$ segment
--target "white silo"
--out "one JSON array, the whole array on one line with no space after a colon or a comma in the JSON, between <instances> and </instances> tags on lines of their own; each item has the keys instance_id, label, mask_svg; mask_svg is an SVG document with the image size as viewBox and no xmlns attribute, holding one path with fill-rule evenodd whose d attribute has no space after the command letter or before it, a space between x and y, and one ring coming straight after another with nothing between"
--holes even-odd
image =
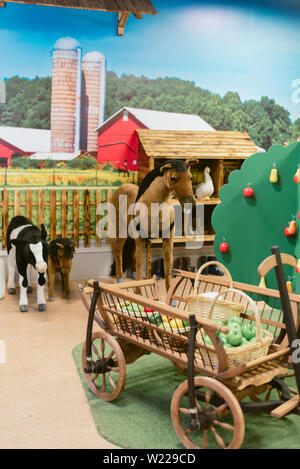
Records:
<instances>
[{"instance_id":1,"label":"white silo","mask_svg":"<svg viewBox=\"0 0 300 469\"><path fill-rule=\"evenodd\" d=\"M90 152L96 152L98 148L97 141L97 133L96 128L104 122L105 102L106 61L104 56L98 51L88 52L83 58L82 63L82 109L81 114L82 118L81 123L81 149Z\"/></svg>"},{"instance_id":2,"label":"white silo","mask_svg":"<svg viewBox=\"0 0 300 469\"><path fill-rule=\"evenodd\" d=\"M69 37L65 37L56 41L52 53L52 86L51 109L51 152L56 153L72 153L80 150L80 120L81 98L81 48L75 39Z\"/></svg>"}]
</instances>

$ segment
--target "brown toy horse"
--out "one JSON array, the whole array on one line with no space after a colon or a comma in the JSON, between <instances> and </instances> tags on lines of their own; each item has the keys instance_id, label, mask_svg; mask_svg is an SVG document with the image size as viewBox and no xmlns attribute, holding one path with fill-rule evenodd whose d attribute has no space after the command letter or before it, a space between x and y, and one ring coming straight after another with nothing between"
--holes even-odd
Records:
<instances>
[{"instance_id":1,"label":"brown toy horse","mask_svg":"<svg viewBox=\"0 0 300 469\"><path fill-rule=\"evenodd\" d=\"M59 237L55 239L50 241L49 246L48 271L48 291L49 301L52 301L54 298L54 293L55 273L58 272L61 274L62 285L62 289L66 298L70 298L70 290L69 277L72 265L72 260L75 249L73 240L66 238Z\"/></svg>"},{"instance_id":2,"label":"brown toy horse","mask_svg":"<svg viewBox=\"0 0 300 469\"><path fill-rule=\"evenodd\" d=\"M169 160L147 174L139 187L133 184L124 184L113 194L111 202L114 206L116 211L116 238L110 237L111 247L115 262L115 274L118 282L123 278L123 272L132 259L136 266L136 280L142 279L145 259L145 248L148 240L151 236L151 226L153 229L153 219L158 220L155 230L163 240L164 268L166 286L167 290L170 285L173 263L174 209L172 198L173 193L177 198L182 206L186 203L191 204L194 216L196 207L196 201L193 194L190 166L198 163L198 160ZM136 214L129 215L120 204L120 196L127 196L127 206L135 206L138 202L147 208L147 212L140 211L136 226L139 232L143 234L133 238L129 236L128 229L136 219ZM152 204L164 204L165 208L157 217ZM126 231L120 233L120 226L127 226ZM133 256L135 242L135 260Z\"/></svg>"}]
</instances>

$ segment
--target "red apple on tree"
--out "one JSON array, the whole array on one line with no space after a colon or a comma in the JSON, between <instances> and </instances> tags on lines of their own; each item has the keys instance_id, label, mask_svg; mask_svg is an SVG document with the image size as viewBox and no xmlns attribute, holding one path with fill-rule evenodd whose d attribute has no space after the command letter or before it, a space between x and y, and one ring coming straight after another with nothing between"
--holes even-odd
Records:
<instances>
[{"instance_id":1,"label":"red apple on tree","mask_svg":"<svg viewBox=\"0 0 300 469\"><path fill-rule=\"evenodd\" d=\"M228 243L227 243L224 241L220 244L219 249L221 253L227 253L229 251L229 247Z\"/></svg>"},{"instance_id":2,"label":"red apple on tree","mask_svg":"<svg viewBox=\"0 0 300 469\"><path fill-rule=\"evenodd\" d=\"M286 227L284 230L285 235L288 237L292 236L291 235L290 230L289 232L289 227Z\"/></svg>"},{"instance_id":3,"label":"red apple on tree","mask_svg":"<svg viewBox=\"0 0 300 469\"><path fill-rule=\"evenodd\" d=\"M249 184L248 187L244 188L243 193L244 196L247 197L253 197L254 193L254 190L253 189Z\"/></svg>"}]
</instances>

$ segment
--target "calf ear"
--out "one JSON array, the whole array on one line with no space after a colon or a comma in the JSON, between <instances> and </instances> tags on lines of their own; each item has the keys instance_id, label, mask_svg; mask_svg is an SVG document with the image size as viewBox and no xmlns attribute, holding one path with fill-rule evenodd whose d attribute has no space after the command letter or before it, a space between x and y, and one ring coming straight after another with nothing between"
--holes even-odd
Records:
<instances>
[{"instance_id":1,"label":"calf ear","mask_svg":"<svg viewBox=\"0 0 300 469\"><path fill-rule=\"evenodd\" d=\"M16 239L12 239L11 241L10 239L10 243L15 246L17 246L15 247L19 246L23 244L24 246L25 242L24 241Z\"/></svg>"},{"instance_id":2,"label":"calf ear","mask_svg":"<svg viewBox=\"0 0 300 469\"><path fill-rule=\"evenodd\" d=\"M42 239L46 239L47 237L47 232L45 228L44 224L41 224L41 237Z\"/></svg>"}]
</instances>

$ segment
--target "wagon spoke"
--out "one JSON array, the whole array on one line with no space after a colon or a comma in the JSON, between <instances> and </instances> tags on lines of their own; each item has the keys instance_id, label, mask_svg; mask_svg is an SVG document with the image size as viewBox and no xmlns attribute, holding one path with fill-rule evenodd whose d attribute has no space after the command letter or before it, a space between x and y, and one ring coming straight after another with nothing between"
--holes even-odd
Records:
<instances>
[{"instance_id":1,"label":"wagon spoke","mask_svg":"<svg viewBox=\"0 0 300 469\"><path fill-rule=\"evenodd\" d=\"M207 443L207 430L204 430L203 433L202 448L202 449L206 449Z\"/></svg>"},{"instance_id":2,"label":"wagon spoke","mask_svg":"<svg viewBox=\"0 0 300 469\"><path fill-rule=\"evenodd\" d=\"M212 415L215 415L222 412L228 407L227 403L225 403L221 405L220 406L215 408L212 412Z\"/></svg>"},{"instance_id":3,"label":"wagon spoke","mask_svg":"<svg viewBox=\"0 0 300 469\"><path fill-rule=\"evenodd\" d=\"M217 420L212 421L217 425L225 429L226 430L234 431L234 427L231 425L224 422L221 422Z\"/></svg>"},{"instance_id":4,"label":"wagon spoke","mask_svg":"<svg viewBox=\"0 0 300 469\"><path fill-rule=\"evenodd\" d=\"M109 371L115 371L113 372L119 373L120 371L119 367L109 367L108 365L107 369L111 370Z\"/></svg>"},{"instance_id":5,"label":"wagon spoke","mask_svg":"<svg viewBox=\"0 0 300 469\"><path fill-rule=\"evenodd\" d=\"M267 402L270 398L271 393L272 389L273 388L270 388L266 395L265 399Z\"/></svg>"},{"instance_id":6,"label":"wagon spoke","mask_svg":"<svg viewBox=\"0 0 300 469\"><path fill-rule=\"evenodd\" d=\"M213 426L211 426L211 429L214 435L217 442L221 448L225 449L226 447L222 438L218 434Z\"/></svg>"},{"instance_id":7,"label":"wagon spoke","mask_svg":"<svg viewBox=\"0 0 300 469\"><path fill-rule=\"evenodd\" d=\"M96 355L99 360L101 358L98 352L97 348L94 344L93 342L92 347L93 351Z\"/></svg>"},{"instance_id":8,"label":"wagon spoke","mask_svg":"<svg viewBox=\"0 0 300 469\"><path fill-rule=\"evenodd\" d=\"M96 374L92 377L91 378L92 381L96 381L97 377L98 379L99 374Z\"/></svg>"},{"instance_id":9,"label":"wagon spoke","mask_svg":"<svg viewBox=\"0 0 300 469\"><path fill-rule=\"evenodd\" d=\"M110 375L111 374L107 373L108 379L110 383L114 390L115 388L116 390L116 385L114 381Z\"/></svg>"},{"instance_id":10,"label":"wagon spoke","mask_svg":"<svg viewBox=\"0 0 300 469\"><path fill-rule=\"evenodd\" d=\"M102 375L102 391L105 392L106 392L106 380L104 372Z\"/></svg>"},{"instance_id":11,"label":"wagon spoke","mask_svg":"<svg viewBox=\"0 0 300 469\"><path fill-rule=\"evenodd\" d=\"M198 400L195 398L195 403L198 410L202 412L203 410Z\"/></svg>"},{"instance_id":12,"label":"wagon spoke","mask_svg":"<svg viewBox=\"0 0 300 469\"><path fill-rule=\"evenodd\" d=\"M108 360L112 358L115 352L112 350L108 356L107 358Z\"/></svg>"},{"instance_id":13,"label":"wagon spoke","mask_svg":"<svg viewBox=\"0 0 300 469\"><path fill-rule=\"evenodd\" d=\"M189 415L190 415L190 413L189 409L183 408L179 408L179 411L184 414Z\"/></svg>"},{"instance_id":14,"label":"wagon spoke","mask_svg":"<svg viewBox=\"0 0 300 469\"><path fill-rule=\"evenodd\" d=\"M205 393L205 400L206 404L205 408L208 409L209 407L210 398L211 394L210 395L210 391L207 387L207 389Z\"/></svg>"},{"instance_id":15,"label":"wagon spoke","mask_svg":"<svg viewBox=\"0 0 300 469\"><path fill-rule=\"evenodd\" d=\"M106 355L104 355L105 353L105 343L103 339L101 339L101 348L102 358Z\"/></svg>"}]
</instances>

